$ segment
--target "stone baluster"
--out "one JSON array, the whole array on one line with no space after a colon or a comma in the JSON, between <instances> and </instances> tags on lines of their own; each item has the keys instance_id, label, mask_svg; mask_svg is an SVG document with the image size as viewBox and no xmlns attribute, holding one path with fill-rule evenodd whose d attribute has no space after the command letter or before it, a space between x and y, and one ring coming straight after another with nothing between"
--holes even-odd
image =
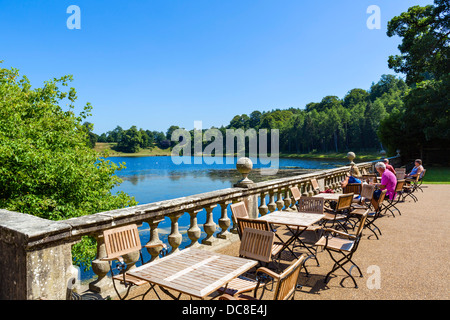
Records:
<instances>
[{"instance_id":1,"label":"stone baluster","mask_svg":"<svg viewBox=\"0 0 450 320\"><path fill-rule=\"evenodd\" d=\"M266 200L265 198L268 193L263 191L260 195L260 205L258 209L261 216L262 216L266 215L269 211L269 209L267 205L266 204Z\"/></svg>"},{"instance_id":2,"label":"stone baluster","mask_svg":"<svg viewBox=\"0 0 450 320\"><path fill-rule=\"evenodd\" d=\"M158 224L164 220L163 218L154 218L146 221L148 224L150 228L150 238L148 243L146 244L160 244L164 243L159 239L158 227ZM151 260L149 261L153 261L160 258L159 257L159 256L163 248L162 246L159 246L155 247L147 248L147 252L151 255Z\"/></svg>"},{"instance_id":3,"label":"stone baluster","mask_svg":"<svg viewBox=\"0 0 450 320\"><path fill-rule=\"evenodd\" d=\"M283 190L281 188L277 190L277 198L276 205L278 210L281 211L283 209L284 205L283 196L282 198L283 194Z\"/></svg>"},{"instance_id":4,"label":"stone baluster","mask_svg":"<svg viewBox=\"0 0 450 320\"><path fill-rule=\"evenodd\" d=\"M299 187L300 193L301 191L302 196L308 196L307 187L308 184L304 182L305 183L302 183Z\"/></svg>"},{"instance_id":5,"label":"stone baluster","mask_svg":"<svg viewBox=\"0 0 450 320\"><path fill-rule=\"evenodd\" d=\"M100 260L107 256L106 251L106 247L102 233L97 233L93 235L96 239L97 243L97 252L96 259L92 261L92 268L93 272L97 275L97 279L89 283L89 288L90 290L101 294L104 293L112 288L112 280L106 276L110 270L109 262Z\"/></svg>"},{"instance_id":6,"label":"stone baluster","mask_svg":"<svg viewBox=\"0 0 450 320\"><path fill-rule=\"evenodd\" d=\"M191 241L191 243L187 246L190 247L196 247L200 245L198 241L200 238L201 234L201 230L198 225L197 222L197 214L203 209L194 209L196 210L192 210L188 211L188 212L190 216L190 227L187 231L188 236Z\"/></svg>"},{"instance_id":7,"label":"stone baluster","mask_svg":"<svg viewBox=\"0 0 450 320\"><path fill-rule=\"evenodd\" d=\"M307 183L309 184L307 186L308 190L307 192L309 197L311 197L315 194L314 193L313 187L311 183Z\"/></svg>"},{"instance_id":8,"label":"stone baluster","mask_svg":"<svg viewBox=\"0 0 450 320\"><path fill-rule=\"evenodd\" d=\"M205 207L205 208L207 215L207 219L205 224L204 225L204 230L207 235L205 239L202 240L202 244L207 245L213 245L216 239L215 239L213 235L216 230L216 224L213 219L213 215L212 213L213 209L218 205L212 205Z\"/></svg>"},{"instance_id":9,"label":"stone baluster","mask_svg":"<svg viewBox=\"0 0 450 320\"><path fill-rule=\"evenodd\" d=\"M270 212L274 212L276 210L277 206L275 202L274 195L274 194L276 190L272 189L269 192L269 199L270 199L268 204L268 208Z\"/></svg>"},{"instance_id":10,"label":"stone baluster","mask_svg":"<svg viewBox=\"0 0 450 320\"><path fill-rule=\"evenodd\" d=\"M182 241L182 236L179 231L178 222L178 220L183 213L184 212L176 212L168 215L171 221L171 232L169 236L168 237L168 241L170 245L172 248L170 253L174 253L179 251L179 247Z\"/></svg>"},{"instance_id":11,"label":"stone baluster","mask_svg":"<svg viewBox=\"0 0 450 320\"><path fill-rule=\"evenodd\" d=\"M219 225L221 229L220 233L217 236L218 238L223 239L229 239L231 235L231 233L227 230L230 226L231 222L228 216L227 211L228 205L233 201L226 201L221 203L220 202L221 210L221 216L219 220Z\"/></svg>"},{"instance_id":12,"label":"stone baluster","mask_svg":"<svg viewBox=\"0 0 450 320\"><path fill-rule=\"evenodd\" d=\"M291 205L291 201L290 192L289 186L286 186L284 190L285 191L284 198L284 205L286 209L289 209Z\"/></svg>"}]
</instances>

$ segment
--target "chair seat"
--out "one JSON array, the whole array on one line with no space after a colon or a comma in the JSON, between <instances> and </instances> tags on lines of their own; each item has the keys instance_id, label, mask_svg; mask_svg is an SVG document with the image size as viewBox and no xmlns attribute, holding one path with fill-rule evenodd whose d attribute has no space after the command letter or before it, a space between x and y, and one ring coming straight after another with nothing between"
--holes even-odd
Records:
<instances>
[{"instance_id":1,"label":"chair seat","mask_svg":"<svg viewBox=\"0 0 450 320\"><path fill-rule=\"evenodd\" d=\"M218 291L223 294L228 294L232 296L245 292L251 291L255 289L257 285L257 281L253 279L245 277L246 276L241 276L237 278L236 278L229 282L226 288L224 287L219 288Z\"/></svg>"},{"instance_id":2,"label":"chair seat","mask_svg":"<svg viewBox=\"0 0 450 320\"><path fill-rule=\"evenodd\" d=\"M307 231L316 231L324 228L323 227L322 225L311 225L307 227L306 230Z\"/></svg>"},{"instance_id":3,"label":"chair seat","mask_svg":"<svg viewBox=\"0 0 450 320\"><path fill-rule=\"evenodd\" d=\"M149 282L146 281L128 274L125 274L125 281L133 284L137 286L140 286L145 284ZM120 281L123 281L123 274L120 274L113 276L113 279Z\"/></svg>"},{"instance_id":4,"label":"chair seat","mask_svg":"<svg viewBox=\"0 0 450 320\"><path fill-rule=\"evenodd\" d=\"M341 251L350 252L354 244L354 240L347 239L338 237L333 237L329 236L328 239L328 244L325 236L322 236L316 243L315 245L325 247L326 243L327 245L326 248L332 250L337 251Z\"/></svg>"},{"instance_id":5,"label":"chair seat","mask_svg":"<svg viewBox=\"0 0 450 320\"><path fill-rule=\"evenodd\" d=\"M361 216L365 214L365 213L369 211L366 206L366 208L355 208L353 211L349 212L353 215L357 215Z\"/></svg>"},{"instance_id":6,"label":"chair seat","mask_svg":"<svg viewBox=\"0 0 450 320\"><path fill-rule=\"evenodd\" d=\"M337 214L335 218L335 215L333 214L329 214L331 213L324 212L324 217L321 219L328 220L345 220L346 218L346 216L341 214Z\"/></svg>"}]
</instances>

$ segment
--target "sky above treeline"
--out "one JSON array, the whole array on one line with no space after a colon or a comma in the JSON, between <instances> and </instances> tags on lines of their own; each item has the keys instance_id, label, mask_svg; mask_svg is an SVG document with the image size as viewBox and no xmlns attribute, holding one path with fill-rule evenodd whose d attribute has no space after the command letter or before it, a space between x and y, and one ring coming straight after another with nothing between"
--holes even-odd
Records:
<instances>
[{"instance_id":1,"label":"sky above treeline","mask_svg":"<svg viewBox=\"0 0 450 320\"><path fill-rule=\"evenodd\" d=\"M71 84L78 92L77 112L89 101L93 106L92 116L86 119L94 124L94 132L98 134L114 129L118 125L125 129L135 125L140 128L165 132L172 124L192 130L195 121L202 121L203 128L225 125L237 114L250 114L253 110L268 111L278 108L304 108L308 102L319 102L324 96L333 95L343 98L348 91L354 88L369 89L372 83L378 81L382 74L395 74L387 65L388 55L398 54L399 38L386 36L387 22L414 5L432 5L432 0L367 0L315 1L291 0L152 0L146 1L24 0L18 1L0 0L0 59L3 67L14 67L29 78L34 87L41 87L45 81L71 73L75 79ZM379 8L379 15L368 7L374 5ZM72 5L77 6L77 10L67 9ZM375 23L379 17L380 29Z\"/></svg>"}]
</instances>

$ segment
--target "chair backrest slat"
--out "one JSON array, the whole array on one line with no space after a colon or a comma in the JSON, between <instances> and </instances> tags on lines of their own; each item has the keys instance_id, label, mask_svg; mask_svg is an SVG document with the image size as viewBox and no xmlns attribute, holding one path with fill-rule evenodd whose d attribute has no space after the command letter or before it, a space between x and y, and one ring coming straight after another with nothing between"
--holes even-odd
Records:
<instances>
[{"instance_id":1,"label":"chair backrest slat","mask_svg":"<svg viewBox=\"0 0 450 320\"><path fill-rule=\"evenodd\" d=\"M141 243L139 237L139 233L135 224L125 226L107 230L106 229L103 233L107 257L116 257L121 256L128 253L139 251L141 248Z\"/></svg>"},{"instance_id":2,"label":"chair backrest slat","mask_svg":"<svg viewBox=\"0 0 450 320\"><path fill-rule=\"evenodd\" d=\"M313 213L323 214L324 210L324 198L316 197L306 197L302 196L299 200L298 205L298 211L302 212Z\"/></svg>"},{"instance_id":3,"label":"chair backrest slat","mask_svg":"<svg viewBox=\"0 0 450 320\"><path fill-rule=\"evenodd\" d=\"M229 205L232 212L232 217L234 222L237 222L237 218L249 218L248 212L244 202L242 201Z\"/></svg>"},{"instance_id":4,"label":"chair backrest slat","mask_svg":"<svg viewBox=\"0 0 450 320\"><path fill-rule=\"evenodd\" d=\"M268 222L263 220L254 219L246 218L237 218L237 222L238 228L242 236L243 229L244 231L246 228L250 228L259 230L270 231L270 226Z\"/></svg>"},{"instance_id":5,"label":"chair backrest slat","mask_svg":"<svg viewBox=\"0 0 450 320\"><path fill-rule=\"evenodd\" d=\"M275 291L274 300L286 300L293 296L295 292L296 287L300 271L304 263L306 256L304 253L295 263L288 268L281 274L277 283L277 287Z\"/></svg>"},{"instance_id":6,"label":"chair backrest slat","mask_svg":"<svg viewBox=\"0 0 450 320\"><path fill-rule=\"evenodd\" d=\"M314 190L319 191L320 189L319 185L316 179L315 178L311 178L313 179L310 179L311 184Z\"/></svg>"},{"instance_id":7,"label":"chair backrest slat","mask_svg":"<svg viewBox=\"0 0 450 320\"><path fill-rule=\"evenodd\" d=\"M402 191L405 183L405 180L398 180L396 185L395 192L399 192Z\"/></svg>"},{"instance_id":8,"label":"chair backrest slat","mask_svg":"<svg viewBox=\"0 0 450 320\"><path fill-rule=\"evenodd\" d=\"M347 186L343 188L343 193L345 194L352 193L357 194L361 194L362 186L362 184L360 183L350 183L346 185Z\"/></svg>"},{"instance_id":9,"label":"chair backrest slat","mask_svg":"<svg viewBox=\"0 0 450 320\"><path fill-rule=\"evenodd\" d=\"M297 186L293 186L295 187L290 187L290 189L292 196L295 201L298 201L301 197L301 195L300 191Z\"/></svg>"},{"instance_id":10,"label":"chair backrest slat","mask_svg":"<svg viewBox=\"0 0 450 320\"><path fill-rule=\"evenodd\" d=\"M268 263L272 260L271 257L272 249L274 241L275 234L271 231L261 230L250 228L246 228L243 230L239 253L240 256L264 262Z\"/></svg>"},{"instance_id":11,"label":"chair backrest slat","mask_svg":"<svg viewBox=\"0 0 450 320\"><path fill-rule=\"evenodd\" d=\"M364 184L362 187L361 193L361 197L365 199L370 200L373 198L373 194L375 190L375 185L368 184Z\"/></svg>"},{"instance_id":12,"label":"chair backrest slat","mask_svg":"<svg viewBox=\"0 0 450 320\"><path fill-rule=\"evenodd\" d=\"M346 194L339 196L339 199L336 207L336 211L340 211L342 210L349 209L351 206L354 194L352 193L348 193L350 194Z\"/></svg>"}]
</instances>

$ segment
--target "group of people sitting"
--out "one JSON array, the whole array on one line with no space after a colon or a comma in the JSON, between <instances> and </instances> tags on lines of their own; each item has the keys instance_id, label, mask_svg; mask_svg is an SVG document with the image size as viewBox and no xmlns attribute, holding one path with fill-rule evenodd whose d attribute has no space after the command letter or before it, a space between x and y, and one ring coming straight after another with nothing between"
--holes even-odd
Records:
<instances>
[{"instance_id":1,"label":"group of people sitting","mask_svg":"<svg viewBox=\"0 0 450 320\"><path fill-rule=\"evenodd\" d=\"M395 170L392 165L390 165L388 159L383 159L383 162L379 162L375 164L375 168L380 175L381 179L380 183L376 183L377 189L374 194L374 198L377 199L382 191L386 189L386 195L392 201L396 196L397 175ZM356 165L352 165L349 173L345 179L341 183L341 187L344 188L349 183L366 183L361 181L361 175ZM415 180L419 175L419 178L424 170L422 165L422 161L420 159L416 159L414 168L407 174L404 177L406 181L410 181Z\"/></svg>"}]
</instances>

